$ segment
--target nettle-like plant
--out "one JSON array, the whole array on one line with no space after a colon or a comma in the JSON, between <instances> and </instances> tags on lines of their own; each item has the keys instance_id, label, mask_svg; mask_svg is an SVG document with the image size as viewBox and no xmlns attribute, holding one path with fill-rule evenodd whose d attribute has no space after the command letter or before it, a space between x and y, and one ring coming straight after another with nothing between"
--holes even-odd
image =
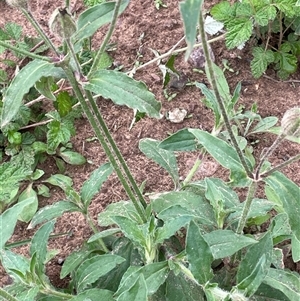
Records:
<instances>
[{"instance_id":1,"label":"nettle-like plant","mask_svg":"<svg viewBox=\"0 0 300 301\"><path fill-rule=\"evenodd\" d=\"M127 3L120 1L105 3L87 10L80 15L76 26L72 25L72 34L65 31L72 20L65 9L58 9L59 25L67 50L66 54L60 53L51 60L44 57L36 58L21 70L14 80L21 84L25 71L31 76L28 84L34 85L40 76L56 78L57 70L69 82L110 161L96 169L78 192L72 188L72 183L65 178L52 178L52 183L62 187L66 195L66 199L40 209L31 220L29 228L42 224L30 242L30 259L10 251L11 245L7 243L21 214L31 205L32 199L27 199L6 210L0 217L1 243L1 262L14 283L0 290L0 296L8 300L105 300L109 301L148 300L225 300L285 300L294 301L300 298L300 276L284 267L282 244L289 244L294 263L300 260L299 203L299 186L279 172L280 168L300 159L300 154L277 166L273 166L266 160L285 138L299 143L300 129L300 108L292 108L285 113L280 127L273 128L278 119L264 119L255 113L255 105L250 112L242 113L234 109L240 90L239 83L232 96L222 71L212 62L205 34L202 13L202 0L187 0L179 4L185 28L187 47L187 59L195 43L198 27L207 64L206 71L211 87L195 83L206 97L205 104L212 109L215 117L215 125L211 133L197 129L184 129L162 141L147 138L140 141L140 150L168 171L174 182L175 189L150 196L150 202L146 203L142 190L138 187L108 130L94 99L94 94L109 98L119 104L124 104L158 118L160 105L142 84L117 71L98 69L98 62L104 51L113 29L121 6L125 7ZM45 272L45 265L56 253L47 249L47 241L55 225L55 219L64 213L73 211L82 212L94 233L84 244L81 249L70 254L63 263L60 278L69 276L71 280L68 287L62 290L53 287ZM110 228L99 232L88 213L89 203L100 189L102 184L113 170L118 176L130 200L111 204L98 217L98 225ZM104 21L112 21L106 37L88 72L83 74L78 55L85 39L90 37ZM207 152L230 173L230 182L215 177L193 182L192 178ZM277 138L272 146L264 152L257 162L253 156L245 138L249 133L265 131L277 132ZM184 151L199 150L199 157L184 181L180 180L174 151ZM1 123L3 128L15 117L14 106L19 107L26 89L12 99L9 92L14 90L13 81L4 98ZM249 227L258 226L267 221L265 232L250 234ZM264 187L267 199L258 198L256 194L258 186ZM244 187L247 194L244 202L234 189Z\"/></svg>"},{"instance_id":2,"label":"nettle-like plant","mask_svg":"<svg viewBox=\"0 0 300 301\"><path fill-rule=\"evenodd\" d=\"M286 79L290 75L296 72L298 63L298 59L300 52L300 42L299 38L300 28L300 3L296 0L244 0L240 1L236 1L232 4L228 1L222 1L214 6L211 10L212 16L217 20L223 22L227 31L226 38L226 46L230 49L237 47L243 48L246 42L251 41L253 58L251 62L251 69L252 73L255 78L261 77L266 70L270 65L277 71L277 75L282 79Z\"/></svg>"}]
</instances>

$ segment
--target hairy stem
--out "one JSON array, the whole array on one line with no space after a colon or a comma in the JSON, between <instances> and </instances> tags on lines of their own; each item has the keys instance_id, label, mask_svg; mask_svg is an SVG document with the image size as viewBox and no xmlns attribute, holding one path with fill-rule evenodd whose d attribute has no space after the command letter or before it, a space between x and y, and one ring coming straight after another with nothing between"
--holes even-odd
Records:
<instances>
[{"instance_id":1,"label":"hairy stem","mask_svg":"<svg viewBox=\"0 0 300 301\"><path fill-rule=\"evenodd\" d=\"M124 159L108 129L104 120L90 92L86 90L86 94L91 105L94 113L103 131L106 138L110 144L122 167L134 191L143 207L146 208L147 204L129 169Z\"/></svg>"},{"instance_id":2,"label":"hairy stem","mask_svg":"<svg viewBox=\"0 0 300 301\"><path fill-rule=\"evenodd\" d=\"M13 301L19 301L19 300L15 298L15 297L11 295L0 287L0 295L4 300Z\"/></svg>"},{"instance_id":3,"label":"hairy stem","mask_svg":"<svg viewBox=\"0 0 300 301\"><path fill-rule=\"evenodd\" d=\"M256 169L255 175L255 179L258 180L259 180L260 176L260 173L259 175L262 166L265 161L274 151L283 140L285 136L284 134L280 134L273 143L267 150L260 159L259 163Z\"/></svg>"},{"instance_id":4,"label":"hairy stem","mask_svg":"<svg viewBox=\"0 0 300 301\"><path fill-rule=\"evenodd\" d=\"M242 234L242 233L247 221L247 218L251 205L253 199L257 188L257 183L256 181L252 181L248 189L248 192L246 200L244 203L243 211L239 220L238 226L236 232L238 234Z\"/></svg>"},{"instance_id":5,"label":"hairy stem","mask_svg":"<svg viewBox=\"0 0 300 301\"><path fill-rule=\"evenodd\" d=\"M274 172L283 168L286 166L287 166L292 163L297 161L300 160L300 154L297 155L291 158L283 163L278 165L271 169L259 175L261 177L259 178L264 178L270 175Z\"/></svg>"},{"instance_id":6,"label":"hairy stem","mask_svg":"<svg viewBox=\"0 0 300 301\"><path fill-rule=\"evenodd\" d=\"M108 31L97 53L87 77L91 76L97 69L102 55L103 54L108 43L111 37L115 27L119 11L121 4L121 0L117 0L115 6L113 14L113 17Z\"/></svg>"},{"instance_id":7,"label":"hairy stem","mask_svg":"<svg viewBox=\"0 0 300 301\"><path fill-rule=\"evenodd\" d=\"M208 47L206 35L204 28L204 20L201 12L199 19L199 30L200 34L204 53L208 68L208 72L211 79L211 84L217 100L218 102L225 125L228 132L233 145L237 153L241 163L242 164L247 175L250 179L254 177L253 176L248 166L241 150L238 145L237 141L231 127L227 113L216 82L216 77L214 72L213 65Z\"/></svg>"},{"instance_id":8,"label":"hairy stem","mask_svg":"<svg viewBox=\"0 0 300 301\"><path fill-rule=\"evenodd\" d=\"M48 37L44 32L37 21L35 19L31 13L31 12L26 10L22 8L21 9L23 13L33 26L40 35L41 37L49 47L53 50L57 57L58 55L59 57L59 53L57 50L54 45Z\"/></svg>"},{"instance_id":9,"label":"hairy stem","mask_svg":"<svg viewBox=\"0 0 300 301\"><path fill-rule=\"evenodd\" d=\"M38 55L20 48L16 47L5 42L0 40L0 46L1 46L7 49L14 51L23 55L29 57L33 59L37 59L45 61L51 62L51 59L48 58L43 56Z\"/></svg>"},{"instance_id":10,"label":"hairy stem","mask_svg":"<svg viewBox=\"0 0 300 301\"><path fill-rule=\"evenodd\" d=\"M68 65L62 67L63 68L68 78L76 96L78 99L92 127L104 150L116 173L127 194L129 198L133 203L135 207L143 222L146 222L145 211L144 213L144 208L140 206L140 204L135 197L131 189L123 175L121 170L106 141L94 118L94 117L88 105L85 100L74 75L72 71L70 70Z\"/></svg>"},{"instance_id":11,"label":"hairy stem","mask_svg":"<svg viewBox=\"0 0 300 301\"><path fill-rule=\"evenodd\" d=\"M206 152L204 148L202 148L192 168L189 172L187 176L186 177L183 182L183 186L187 185L190 182L197 171L202 162L202 160Z\"/></svg>"}]
</instances>

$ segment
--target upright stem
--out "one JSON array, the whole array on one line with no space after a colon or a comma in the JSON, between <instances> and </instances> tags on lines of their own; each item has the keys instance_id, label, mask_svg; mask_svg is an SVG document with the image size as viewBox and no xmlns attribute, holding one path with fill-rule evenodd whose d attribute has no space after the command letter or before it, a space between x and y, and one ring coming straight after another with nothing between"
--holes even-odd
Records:
<instances>
[{"instance_id":1,"label":"upright stem","mask_svg":"<svg viewBox=\"0 0 300 301\"><path fill-rule=\"evenodd\" d=\"M286 161L281 164L280 164L269 170L259 175L260 178L264 178L268 176L277 170L279 170L286 166L287 166L292 163L297 161L300 160L300 154L297 155Z\"/></svg>"},{"instance_id":2,"label":"upright stem","mask_svg":"<svg viewBox=\"0 0 300 301\"><path fill-rule=\"evenodd\" d=\"M129 169L124 159L108 129L106 124L92 96L90 91L85 92L92 107L94 113L103 131L106 138L110 144L122 167L134 191L138 197L139 200L143 207L146 208L147 204Z\"/></svg>"},{"instance_id":3,"label":"upright stem","mask_svg":"<svg viewBox=\"0 0 300 301\"><path fill-rule=\"evenodd\" d=\"M206 34L204 28L204 21L202 13L200 13L199 22L199 30L201 38L202 45L206 61L207 62L209 75L211 79L211 84L217 100L222 114L223 119L231 140L235 149L236 149L238 156L244 168L247 175L250 179L254 177L253 176L239 147L236 139L231 127L229 120L223 101L219 92L218 87L216 83L216 79L213 67L213 64L210 55L207 42Z\"/></svg>"},{"instance_id":4,"label":"upright stem","mask_svg":"<svg viewBox=\"0 0 300 301\"><path fill-rule=\"evenodd\" d=\"M114 157L98 126L90 109L84 98L73 73L69 68L69 65L61 67L63 68L78 99L92 127L103 148L111 163L115 171L129 198L133 203L135 207L143 222L146 222L146 218L144 208L140 206L140 203L136 199L130 188L119 167L117 162Z\"/></svg>"},{"instance_id":5,"label":"upright stem","mask_svg":"<svg viewBox=\"0 0 300 301\"><path fill-rule=\"evenodd\" d=\"M238 234L242 234L242 233L247 221L247 218L251 205L253 199L257 188L257 182L255 181L251 181L248 192L246 200L244 203L243 211L239 220L238 226L236 232Z\"/></svg>"},{"instance_id":6,"label":"upright stem","mask_svg":"<svg viewBox=\"0 0 300 301\"><path fill-rule=\"evenodd\" d=\"M114 30L116 24L119 11L121 4L121 0L116 0L115 9L114 7L113 17L108 31L100 47L94 60L91 68L87 76L88 77L94 73L96 71L100 61L101 57L104 52L107 45L111 37Z\"/></svg>"},{"instance_id":7,"label":"upright stem","mask_svg":"<svg viewBox=\"0 0 300 301\"><path fill-rule=\"evenodd\" d=\"M260 176L260 173L259 175L262 166L265 161L274 151L277 147L283 140L285 136L282 132L276 139L273 143L262 156L256 169L255 175L255 179L258 180Z\"/></svg>"},{"instance_id":8,"label":"upright stem","mask_svg":"<svg viewBox=\"0 0 300 301\"><path fill-rule=\"evenodd\" d=\"M40 35L41 37L49 47L53 50L57 57L58 55L59 57L59 53L51 41L48 37L44 32L37 21L34 18L30 11L24 10L26 9L21 8L21 9L23 13L26 17L31 23L36 30Z\"/></svg>"}]
</instances>

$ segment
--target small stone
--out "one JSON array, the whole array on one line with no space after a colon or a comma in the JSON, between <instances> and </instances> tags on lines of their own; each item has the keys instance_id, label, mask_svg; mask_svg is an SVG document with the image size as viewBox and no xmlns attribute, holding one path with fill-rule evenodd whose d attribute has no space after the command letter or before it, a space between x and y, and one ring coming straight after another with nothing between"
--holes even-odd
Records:
<instances>
[{"instance_id":1,"label":"small stone","mask_svg":"<svg viewBox=\"0 0 300 301\"><path fill-rule=\"evenodd\" d=\"M168 112L168 120L173 123L179 123L183 122L184 119L187 115L187 111L184 109L175 108L174 110Z\"/></svg>"}]
</instances>

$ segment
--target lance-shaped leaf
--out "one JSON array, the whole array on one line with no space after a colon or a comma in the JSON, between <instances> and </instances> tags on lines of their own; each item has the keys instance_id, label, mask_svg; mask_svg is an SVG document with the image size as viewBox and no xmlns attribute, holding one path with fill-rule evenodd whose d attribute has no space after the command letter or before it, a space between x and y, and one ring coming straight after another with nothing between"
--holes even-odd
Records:
<instances>
[{"instance_id":1,"label":"lance-shaped leaf","mask_svg":"<svg viewBox=\"0 0 300 301\"><path fill-rule=\"evenodd\" d=\"M237 153L235 149L230 145L224 141L207 132L201 130L195 129L188 129L199 141L204 147L214 158L217 161L224 167L231 171L230 179L237 185L241 185L241 186L245 185L247 178L246 173L242 164L241 163ZM250 166L250 162L248 165Z\"/></svg>"},{"instance_id":2,"label":"lance-shaped leaf","mask_svg":"<svg viewBox=\"0 0 300 301\"><path fill-rule=\"evenodd\" d=\"M130 289L126 291L117 298L117 301L129 301L127 300L136 301L146 301L148 300L147 295L148 294L147 289L146 282L144 277L143 274L141 274Z\"/></svg>"},{"instance_id":3,"label":"lance-shaped leaf","mask_svg":"<svg viewBox=\"0 0 300 301\"><path fill-rule=\"evenodd\" d=\"M100 189L102 185L107 179L111 173L112 173L113 169L110 163L106 163L101 166L97 169L93 171L88 180L85 181L81 189L80 195L82 200L86 207L88 207L90 202L92 199Z\"/></svg>"},{"instance_id":4,"label":"lance-shaped leaf","mask_svg":"<svg viewBox=\"0 0 300 301\"><path fill-rule=\"evenodd\" d=\"M116 255L107 254L103 255L96 255L91 258L84 261L78 268L76 272L76 286L78 292L82 292L88 285L93 283L102 276L106 274L113 269L119 264L125 261L125 259Z\"/></svg>"},{"instance_id":5,"label":"lance-shaped leaf","mask_svg":"<svg viewBox=\"0 0 300 301\"><path fill-rule=\"evenodd\" d=\"M209 245L211 249L214 259L218 259L227 257L232 255L241 249L249 245L257 243L257 241L249 237L243 235L239 235L234 232L230 230L217 230L203 235L205 239Z\"/></svg>"},{"instance_id":6,"label":"lance-shaped leaf","mask_svg":"<svg viewBox=\"0 0 300 301\"><path fill-rule=\"evenodd\" d=\"M161 108L161 104L157 101L152 93L148 91L146 86L144 83L136 81L125 74L121 72L110 70L98 70L89 80L88 84L85 84L84 88L107 99L111 99L115 103L119 105L125 105L133 109L137 109L138 111L147 113L151 117L159 118L161 117L159 112Z\"/></svg>"},{"instance_id":7,"label":"lance-shaped leaf","mask_svg":"<svg viewBox=\"0 0 300 301\"><path fill-rule=\"evenodd\" d=\"M187 60L192 50L196 40L197 27L199 20L200 13L202 13L201 10L203 0L186 0L180 3L180 10L181 14L184 24L185 35L188 48L185 55L185 59Z\"/></svg>"},{"instance_id":8,"label":"lance-shaped leaf","mask_svg":"<svg viewBox=\"0 0 300 301\"><path fill-rule=\"evenodd\" d=\"M34 202L34 199L30 198L20 203L15 204L14 206L8 209L2 214L0 216L0 234L1 232L0 239L0 249L3 249L6 243L12 235L17 221L19 216L24 209L25 208L33 202Z\"/></svg>"},{"instance_id":9,"label":"lance-shaped leaf","mask_svg":"<svg viewBox=\"0 0 300 301\"><path fill-rule=\"evenodd\" d=\"M289 219L289 223L292 231L296 238L300 241L300 227L299 223L300 209L300 187L290 180L280 172L275 172L268 176L265 180L268 185L272 190L273 192L278 198L282 204L283 209L287 214Z\"/></svg>"},{"instance_id":10,"label":"lance-shaped leaf","mask_svg":"<svg viewBox=\"0 0 300 301\"><path fill-rule=\"evenodd\" d=\"M28 227L28 229L32 229L34 227L38 224L61 216L64 212L69 212L80 211L79 207L73 203L68 201L59 201L51 205L46 206L42 208L35 214L30 223Z\"/></svg>"},{"instance_id":11,"label":"lance-shaped leaf","mask_svg":"<svg viewBox=\"0 0 300 301\"><path fill-rule=\"evenodd\" d=\"M125 291L129 290L133 283L137 280L140 275L143 275L146 282L148 293L150 295L154 294L158 289L165 281L168 275L169 271L168 262L164 261L165 262L157 262L149 264L143 267L132 266L125 272L123 276L120 284L118 290L115 295L117 296L121 295Z\"/></svg>"},{"instance_id":12,"label":"lance-shaped leaf","mask_svg":"<svg viewBox=\"0 0 300 301\"><path fill-rule=\"evenodd\" d=\"M46 266L44 266L47 254L47 245L50 233L52 232L56 221L52 220L41 226L32 239L30 250L30 254L31 256L36 255L36 270L40 273L42 273L45 267Z\"/></svg>"},{"instance_id":13,"label":"lance-shaped leaf","mask_svg":"<svg viewBox=\"0 0 300 301\"><path fill-rule=\"evenodd\" d=\"M7 90L6 90L3 101L3 106L1 120L1 127L3 127L9 123L15 116L18 112L20 107L22 104L23 96L30 91L29 90L41 77L45 76L49 76L62 77L62 72L61 68L55 67L52 63L45 61L38 60L34 60L29 63L24 67L21 70L14 78Z\"/></svg>"},{"instance_id":14,"label":"lance-shaped leaf","mask_svg":"<svg viewBox=\"0 0 300 301\"><path fill-rule=\"evenodd\" d=\"M88 301L86 300L93 301L97 301L101 300L110 301L114 301L115 299L113 296L114 293L111 291L105 289L93 288L92 289L88 289L77 295L68 300L71 301Z\"/></svg>"},{"instance_id":15,"label":"lance-shaped leaf","mask_svg":"<svg viewBox=\"0 0 300 301\"><path fill-rule=\"evenodd\" d=\"M247 296L252 296L256 291L268 273L271 264L272 258L273 245L271 233L267 232L259 241L258 243L253 245L249 247L239 266L237 275L238 289L245 290Z\"/></svg>"},{"instance_id":16,"label":"lance-shaped leaf","mask_svg":"<svg viewBox=\"0 0 300 301\"><path fill-rule=\"evenodd\" d=\"M115 1L110 1L112 2L107 2L96 5L84 11L79 17L77 23L77 33L74 39L79 40L87 38L93 35L99 28L112 20L113 13L115 6ZM123 12L127 6L130 0L123 0L119 10L119 15Z\"/></svg>"},{"instance_id":17,"label":"lance-shaped leaf","mask_svg":"<svg viewBox=\"0 0 300 301\"><path fill-rule=\"evenodd\" d=\"M158 144L161 142L156 140L148 138L147 138L140 140L139 145L140 150L149 158L153 160L166 170L171 176L174 182L175 186L177 186L179 181L178 168L176 160L174 153L160 148L159 148Z\"/></svg>"},{"instance_id":18,"label":"lance-shaped leaf","mask_svg":"<svg viewBox=\"0 0 300 301\"><path fill-rule=\"evenodd\" d=\"M207 283L213 276L211 265L214 259L210 248L204 237L202 236L200 228L195 224L192 220L189 225L186 240L186 248L187 258L189 262L191 271L196 280L201 284Z\"/></svg>"},{"instance_id":19,"label":"lance-shaped leaf","mask_svg":"<svg viewBox=\"0 0 300 301\"><path fill-rule=\"evenodd\" d=\"M31 200L30 205L26 206L20 215L19 216L19 220L23 221L28 223L32 218L36 212L38 208L38 199L37 194L33 188L32 189L32 184L33 183L29 184L27 188L21 193L19 197L18 202L21 202L29 199Z\"/></svg>"},{"instance_id":20,"label":"lance-shaped leaf","mask_svg":"<svg viewBox=\"0 0 300 301\"><path fill-rule=\"evenodd\" d=\"M160 148L171 151L192 151L197 149L197 142L194 135L190 133L188 129L182 129L162 141L159 145Z\"/></svg>"},{"instance_id":21,"label":"lance-shaped leaf","mask_svg":"<svg viewBox=\"0 0 300 301\"><path fill-rule=\"evenodd\" d=\"M300 279L299 274L286 270L276 269L270 268L268 274L264 280L264 283L280 291L286 295L289 299L290 300L299 300L300 298Z\"/></svg>"}]
</instances>

